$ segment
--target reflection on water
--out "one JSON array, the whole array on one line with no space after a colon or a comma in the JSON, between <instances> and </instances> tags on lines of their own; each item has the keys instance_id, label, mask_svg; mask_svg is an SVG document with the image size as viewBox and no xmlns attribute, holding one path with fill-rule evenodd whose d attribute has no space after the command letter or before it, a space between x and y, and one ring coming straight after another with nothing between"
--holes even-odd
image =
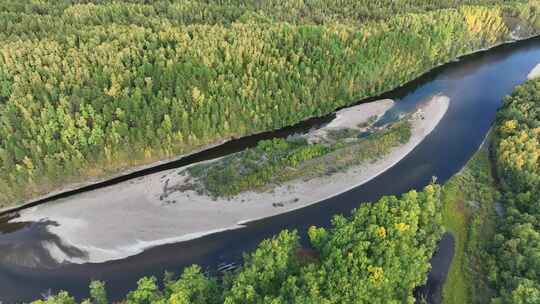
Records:
<instances>
[{"instance_id":1,"label":"reflection on water","mask_svg":"<svg viewBox=\"0 0 540 304\"><path fill-rule=\"evenodd\" d=\"M196 263L207 269L216 269L219 264L239 263L243 252L251 250L263 239L271 236L283 229L297 229L302 237L302 242L306 243L305 232L311 225L328 226L334 214L348 214L362 202L376 200L383 195L402 193L411 189L420 189L431 181L435 175L441 183L460 170L480 145L492 123L503 96L511 92L514 86L524 81L527 74L540 60L540 38L523 42L467 57L459 62L441 67L410 84L380 97L397 100L396 113L415 108L418 103L435 94L441 93L451 98L451 103L447 113L437 128L411 153L394 167L368 183L320 203L285 214L250 223L243 229L223 232L186 242L157 247L126 259L99 264L65 265L49 268L22 267L21 265L34 266L39 262L50 266L51 261L42 253L43 241L51 242L61 250L73 255L84 254L65 246L43 228L54 223L10 224L0 224L0 249L3 255L11 257L0 259L0 299L8 302L34 299L49 288L55 291L62 289L68 290L79 298L87 296L87 287L89 279L98 279L107 281L110 296L117 299L135 287L137 278L146 275L155 275L161 277L165 270L181 271L183 267ZM259 140L276 136L286 136L295 132L304 131L333 117L329 116L324 119L315 119L296 127L238 140L221 147L154 169L133 175L144 174L214 157L237 151L253 145Z\"/></svg>"},{"instance_id":2,"label":"reflection on water","mask_svg":"<svg viewBox=\"0 0 540 304\"><path fill-rule=\"evenodd\" d=\"M415 295L417 299L425 299L430 304L437 304L442 303L442 291L450 266L454 253L455 239L450 233L445 233L439 243L438 248L431 260L432 268L428 275L427 284L416 290Z\"/></svg>"},{"instance_id":3,"label":"reflection on water","mask_svg":"<svg viewBox=\"0 0 540 304\"><path fill-rule=\"evenodd\" d=\"M61 252L70 256L77 257L82 257L86 254L78 249L65 244L55 235L48 232L47 227L58 225L52 221L43 221L26 223L22 222L9 223L8 221L14 218L15 214L1 218L0 227L0 231L1 235L0 240L0 264L14 267L13 266L29 268L55 268L64 263L50 256L50 252Z\"/></svg>"}]
</instances>

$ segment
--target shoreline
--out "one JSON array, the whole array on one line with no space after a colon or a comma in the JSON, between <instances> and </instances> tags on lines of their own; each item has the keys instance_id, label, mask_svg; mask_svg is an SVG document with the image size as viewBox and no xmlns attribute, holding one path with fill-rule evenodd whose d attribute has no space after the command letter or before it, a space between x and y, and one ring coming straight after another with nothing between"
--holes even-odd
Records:
<instances>
[{"instance_id":1,"label":"shoreline","mask_svg":"<svg viewBox=\"0 0 540 304\"><path fill-rule=\"evenodd\" d=\"M527 80L531 80L540 77L540 64L537 64L529 73L527 76Z\"/></svg>"},{"instance_id":2,"label":"shoreline","mask_svg":"<svg viewBox=\"0 0 540 304\"><path fill-rule=\"evenodd\" d=\"M49 253L57 262L84 263L96 263L125 258L156 246L189 240L222 231L241 228L248 222L292 211L324 200L364 184L392 167L412 151L428 135L432 132L444 116L449 106L449 97L438 95L425 102L420 103L421 113L412 122L412 136L408 142L393 149L390 153L371 163L353 167L346 171L305 181L299 180L289 182L277 187L271 192L258 193L249 191L239 195L232 200L224 199L214 200L207 196L199 195L192 191L169 193L165 202L160 198L169 183L181 183L186 176L180 175L186 168L174 169L156 173L94 191L83 193L48 204L41 205L22 211L20 216L11 222L37 221L48 220L58 224L47 227L48 231L57 236L63 244L86 252L85 256L72 257L60 250L49 249ZM358 105L338 112L342 114L362 108L369 109L380 105L381 101ZM377 110L386 112L390 108L388 100L383 100L386 104Z\"/></svg>"},{"instance_id":3,"label":"shoreline","mask_svg":"<svg viewBox=\"0 0 540 304\"><path fill-rule=\"evenodd\" d=\"M113 180L127 176L139 172L177 161L182 159L219 146L234 139L234 137L229 137L207 145L204 145L199 148L195 149L188 153L179 155L175 157L151 162L147 164L143 164L125 169L113 174L102 177L89 178L89 180L82 182L78 182L70 184L42 195L35 198L24 200L20 203L10 207L0 208L0 216L30 208L35 207L35 204L42 204L60 195L83 189L89 187L113 181ZM39 203L44 200L45 202Z\"/></svg>"},{"instance_id":4,"label":"shoreline","mask_svg":"<svg viewBox=\"0 0 540 304\"><path fill-rule=\"evenodd\" d=\"M229 142L235 139L234 137L228 137L207 145L203 145L199 148L185 154L170 158L157 161L144 165L137 166L122 170L114 174L95 178L93 180L71 184L65 186L53 191L34 198L22 199L20 203L9 207L0 208L0 216L20 211L50 202L58 196L81 190L85 188L111 182L118 178L126 177L132 174L177 161L183 158L188 157ZM445 62L441 62L426 70L419 73L417 77L395 87L376 96L366 98L346 106L336 108L335 112L356 105L372 102L373 98L379 97L396 90L433 72L445 65L460 61L468 57L483 53L499 47L503 47L515 43L524 42L535 39L540 38L540 34L537 33L521 36L513 31L511 37L487 47L467 52ZM259 132L247 133L241 137L253 136L267 132L277 131L277 129ZM312 119L321 118L325 115L318 117L309 117L297 124L299 124L307 120ZM76 195L79 193L75 193L71 195ZM159 172L165 172L165 170Z\"/></svg>"}]
</instances>

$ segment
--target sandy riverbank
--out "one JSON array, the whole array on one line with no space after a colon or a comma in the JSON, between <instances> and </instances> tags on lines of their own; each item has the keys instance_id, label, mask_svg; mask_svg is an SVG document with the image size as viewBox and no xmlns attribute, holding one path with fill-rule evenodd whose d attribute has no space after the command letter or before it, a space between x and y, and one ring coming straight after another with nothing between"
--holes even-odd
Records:
<instances>
[{"instance_id":1,"label":"sandy riverbank","mask_svg":"<svg viewBox=\"0 0 540 304\"><path fill-rule=\"evenodd\" d=\"M343 109L337 112L336 113L336 117L329 123L323 127L312 131L308 134L308 138L315 142L317 138L326 137L328 132L328 131L346 128L351 129L362 129L359 124L368 122L372 118L379 120L388 110L394 106L394 101L390 99L383 99L375 102L359 105Z\"/></svg>"},{"instance_id":2,"label":"sandy riverbank","mask_svg":"<svg viewBox=\"0 0 540 304\"><path fill-rule=\"evenodd\" d=\"M425 102L421 103L412 121L412 136L408 143L393 149L389 154L373 163L352 168L347 171L307 181L293 181L276 188L271 192L246 192L230 200L213 200L206 196L199 195L191 191L169 193L168 189L174 185L181 184L186 178L182 173L185 168L162 172L98 190L85 193L23 211L17 221L38 221L46 219L57 222L58 226L48 226L49 231L58 236L64 243L87 252L87 256L71 257L58 248L48 248L51 255L59 261L68 261L77 263L92 262L103 262L109 260L124 258L154 246L196 238L203 235L225 230L240 228L245 222L286 212L312 204L333 196L365 183L393 166L409 153L435 128L448 109L449 99L444 96L436 96ZM325 128L336 128L346 126L355 126L373 116L381 117L393 104L392 100L384 100L352 107L338 112L335 120L328 124Z\"/></svg>"},{"instance_id":3,"label":"sandy riverbank","mask_svg":"<svg viewBox=\"0 0 540 304\"><path fill-rule=\"evenodd\" d=\"M540 64L538 64L531 70L527 76L528 81L529 80L534 79L540 77Z\"/></svg>"}]
</instances>

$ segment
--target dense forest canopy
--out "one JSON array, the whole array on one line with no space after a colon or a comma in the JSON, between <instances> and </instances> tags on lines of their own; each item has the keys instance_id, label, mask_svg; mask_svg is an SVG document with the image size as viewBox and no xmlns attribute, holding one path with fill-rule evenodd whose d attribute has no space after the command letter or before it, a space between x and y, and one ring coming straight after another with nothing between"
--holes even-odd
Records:
<instances>
[{"instance_id":1,"label":"dense forest canopy","mask_svg":"<svg viewBox=\"0 0 540 304\"><path fill-rule=\"evenodd\" d=\"M411 191L399 197L392 196L384 197L374 204L363 204L353 212L351 217L335 216L330 229L311 227L309 231L310 248L301 248L297 232L285 230L273 238L262 242L254 252L244 257L244 266L218 280L204 275L200 267L194 266L187 268L178 279L167 274L163 290L159 288L156 278L142 278L138 283L138 288L127 295L125 302L131 304L168 303L191 304L298 303L312 304L317 303L381 303L414 303L413 290L424 283L430 266L429 261L442 234L441 219L441 188L436 185L429 185L421 192ZM108 304L104 283L92 282L91 290L92 303ZM51 304L71 304L76 302L68 293L62 292L44 301L35 302Z\"/></svg>"},{"instance_id":2,"label":"dense forest canopy","mask_svg":"<svg viewBox=\"0 0 540 304\"><path fill-rule=\"evenodd\" d=\"M223 0L219 1L199 0L158 0L154 1L138 0L122 0L118 1L104 0L72 0L44 1L26 0L21 1L7 0L0 4L0 12L19 14L19 18L29 18L44 17L59 26L63 25L60 19L55 20L51 17L61 17L70 22L66 25L65 29L88 25L99 25L107 23L134 24L145 26L158 25L163 22L175 25L204 24L212 25L217 24L229 25L234 22L242 22L255 16L260 17L259 21L285 22L293 24L312 24L341 23L360 24L367 21L386 19L398 14L415 13L420 13L449 8L455 8L466 5L485 5L523 3L528 2L521 0L396 0L347 0L337 1L309 0L305 1L295 0L278 1L274 0ZM58 32L57 28L48 27L51 32ZM27 31L31 29L24 30L21 25L21 31Z\"/></svg>"},{"instance_id":3,"label":"dense forest canopy","mask_svg":"<svg viewBox=\"0 0 540 304\"><path fill-rule=\"evenodd\" d=\"M254 1L44 1L1 1L0 6L0 152L0 205L4 206L37 196L71 183L109 175L126 168L180 155L228 138L290 125L309 117L325 114L365 97L376 95L411 80L435 66L465 53L496 44L516 35L513 30L519 27L521 36L535 33L540 24L537 14L538 1L435 1L391 0L371 1Z\"/></svg>"},{"instance_id":4,"label":"dense forest canopy","mask_svg":"<svg viewBox=\"0 0 540 304\"><path fill-rule=\"evenodd\" d=\"M497 166L503 193L503 203L505 211L498 225L498 233L495 237L491 249L493 258L490 264L489 277L501 296L493 303L540 303L540 144L540 80L532 80L516 88L512 95L506 99L503 108L499 111L496 131L497 137L495 144Z\"/></svg>"}]
</instances>

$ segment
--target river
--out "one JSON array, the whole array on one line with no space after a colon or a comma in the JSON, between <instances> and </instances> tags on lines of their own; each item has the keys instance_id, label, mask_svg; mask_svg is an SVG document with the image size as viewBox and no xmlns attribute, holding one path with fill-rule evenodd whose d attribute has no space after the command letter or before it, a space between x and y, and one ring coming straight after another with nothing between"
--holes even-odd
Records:
<instances>
[{"instance_id":1,"label":"river","mask_svg":"<svg viewBox=\"0 0 540 304\"><path fill-rule=\"evenodd\" d=\"M71 264L57 265L47 254L42 245L44 240L60 242L45 229L55 223L7 223L10 217L4 216L0 221L0 301L6 302L27 301L38 298L47 293L65 289L78 298L87 296L89 279L97 279L107 281L109 297L119 299L136 286L137 279L146 275L155 275L161 277L165 270L180 272L184 267L196 263L213 273L221 264L239 263L243 252L252 250L260 241L273 235L284 229L297 229L303 237L310 225L328 226L333 214L348 214L362 202L376 200L383 195L402 193L414 188L420 189L431 181L434 175L441 184L460 170L479 147L495 118L496 111L505 95L509 94L514 86L524 81L528 73L540 60L540 37L528 40L500 46L490 50L470 55L435 69L407 85L373 99L390 98L396 100L398 109L412 108L422 100L439 92L451 98L450 108L437 128L412 152L396 165L370 182L317 204L284 214L249 223L244 228L217 233L189 241L156 247L125 259L96 264ZM251 146L261 139L277 136L285 136L294 132L305 131L333 118L329 117L314 119L294 127L241 139L185 159L85 189L90 190L158 171L224 155ZM75 255L80 254L76 248L64 248L65 252ZM120 218L117 225L123 224Z\"/></svg>"}]
</instances>

